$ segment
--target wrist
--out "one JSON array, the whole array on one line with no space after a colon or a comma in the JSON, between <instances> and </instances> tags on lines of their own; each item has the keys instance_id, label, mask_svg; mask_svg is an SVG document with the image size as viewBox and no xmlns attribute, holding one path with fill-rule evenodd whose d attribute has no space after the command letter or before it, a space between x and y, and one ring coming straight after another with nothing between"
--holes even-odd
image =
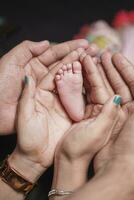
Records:
<instances>
[{"instance_id":1,"label":"wrist","mask_svg":"<svg viewBox=\"0 0 134 200\"><path fill-rule=\"evenodd\" d=\"M87 182L87 178L88 166L84 164L85 163L81 161L83 160L70 160L65 157L61 155L62 156L56 156L54 164L54 174L52 188L57 189L59 189L67 191L73 191L77 189Z\"/></svg>"},{"instance_id":2,"label":"wrist","mask_svg":"<svg viewBox=\"0 0 134 200\"><path fill-rule=\"evenodd\" d=\"M22 154L16 150L9 156L8 160L10 167L14 169L28 181L32 183L35 183L39 178L47 169L42 167L40 164L41 163L37 163L28 158L28 156L23 154Z\"/></svg>"}]
</instances>

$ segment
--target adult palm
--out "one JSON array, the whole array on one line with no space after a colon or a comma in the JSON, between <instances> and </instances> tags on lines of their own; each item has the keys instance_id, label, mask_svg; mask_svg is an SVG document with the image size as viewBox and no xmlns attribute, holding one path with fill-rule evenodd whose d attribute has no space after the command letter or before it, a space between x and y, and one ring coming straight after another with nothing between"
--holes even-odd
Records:
<instances>
[{"instance_id":1,"label":"adult palm","mask_svg":"<svg viewBox=\"0 0 134 200\"><path fill-rule=\"evenodd\" d=\"M38 86L32 75L32 71L27 71L27 73L30 73L30 83L25 89L22 97L20 101L19 117L18 130L18 137L17 150L20 149L20 151L30 154L30 157L34 158L33 154L36 154L36 159L38 154L41 159L41 164L47 168L52 164L55 150L57 144L61 138L67 130L71 126L72 122L69 118L60 102L58 95L55 92L55 85L54 81L55 75L61 66L65 63L71 63L74 61L79 59L80 53L84 50L79 48L79 49L72 52L65 57L62 61L57 64L52 66L39 83ZM36 162L39 161L35 160ZM26 81L27 83L27 78Z\"/></svg>"},{"instance_id":2,"label":"adult palm","mask_svg":"<svg viewBox=\"0 0 134 200\"><path fill-rule=\"evenodd\" d=\"M16 47L0 59L0 91L1 95L0 96L0 134L7 134L11 133L15 130L15 126L16 110L23 86L24 75L30 72L36 81L38 85L44 75L48 73L48 67L52 65L56 62L61 60L65 56L72 51L80 47L87 48L88 44L86 40L79 40L75 41L72 41L49 47L49 41L40 42L38 43L34 42L26 41Z\"/></svg>"}]
</instances>

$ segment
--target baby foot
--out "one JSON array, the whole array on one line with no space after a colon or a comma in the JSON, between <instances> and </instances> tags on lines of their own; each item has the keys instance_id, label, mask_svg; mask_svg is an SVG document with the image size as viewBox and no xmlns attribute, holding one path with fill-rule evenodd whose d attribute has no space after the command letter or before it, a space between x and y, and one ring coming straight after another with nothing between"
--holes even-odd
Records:
<instances>
[{"instance_id":1,"label":"baby foot","mask_svg":"<svg viewBox=\"0 0 134 200\"><path fill-rule=\"evenodd\" d=\"M83 82L82 71L81 64L77 61L72 64L63 65L61 69L58 72L55 78L58 92L59 94L60 99L63 105L71 119L75 121L79 121L83 119L84 115L85 108L84 99L82 94Z\"/></svg>"}]
</instances>

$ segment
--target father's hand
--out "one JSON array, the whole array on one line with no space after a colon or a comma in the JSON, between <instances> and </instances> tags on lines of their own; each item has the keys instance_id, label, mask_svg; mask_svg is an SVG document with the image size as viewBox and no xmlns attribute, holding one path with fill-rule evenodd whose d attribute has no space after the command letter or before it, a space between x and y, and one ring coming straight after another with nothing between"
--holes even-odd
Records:
<instances>
[{"instance_id":1,"label":"father's hand","mask_svg":"<svg viewBox=\"0 0 134 200\"><path fill-rule=\"evenodd\" d=\"M69 53L74 50L80 47L87 48L89 44L84 40L74 40L76 41L71 41L56 45L52 47L49 47L49 41L37 42L25 41L13 49L11 51L1 58L0 63L0 134L7 134L12 133L15 129L15 123L16 111L19 98L22 90L24 75L30 72L32 76L36 80L38 84L44 75L48 73L48 67L61 59Z\"/></svg>"}]
</instances>

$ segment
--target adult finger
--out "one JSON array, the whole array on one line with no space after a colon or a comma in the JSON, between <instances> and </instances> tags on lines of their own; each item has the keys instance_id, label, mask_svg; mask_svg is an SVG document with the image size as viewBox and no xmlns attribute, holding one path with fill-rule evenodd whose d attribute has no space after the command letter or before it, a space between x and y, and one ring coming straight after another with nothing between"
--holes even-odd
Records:
<instances>
[{"instance_id":1,"label":"adult finger","mask_svg":"<svg viewBox=\"0 0 134 200\"><path fill-rule=\"evenodd\" d=\"M103 80L106 88L107 88L107 90L110 96L113 96L115 94L107 78L101 63L98 63L97 66Z\"/></svg>"},{"instance_id":2,"label":"adult finger","mask_svg":"<svg viewBox=\"0 0 134 200\"><path fill-rule=\"evenodd\" d=\"M50 45L49 43L50 42L46 40L44 41L39 42L25 41L22 43L25 48L29 49L29 51L33 54L31 55L37 56L41 54L48 49Z\"/></svg>"},{"instance_id":3,"label":"adult finger","mask_svg":"<svg viewBox=\"0 0 134 200\"><path fill-rule=\"evenodd\" d=\"M133 64L132 64L122 55L118 53L114 55L113 58L113 62L115 65L115 66L121 75L123 79L126 83L130 90L134 98L134 68Z\"/></svg>"},{"instance_id":4,"label":"adult finger","mask_svg":"<svg viewBox=\"0 0 134 200\"><path fill-rule=\"evenodd\" d=\"M90 130L88 131L92 130L92 135L89 134L88 138L89 137L92 142L93 139L94 143L94 152L96 152L106 145L109 140L113 129L118 120L119 116L120 109L121 97L117 95L109 99L106 103L102 108L100 113L93 123L92 122L92 127L90 123L89 124L89 126L88 126ZM90 122L90 118L89 121Z\"/></svg>"},{"instance_id":5,"label":"adult finger","mask_svg":"<svg viewBox=\"0 0 134 200\"><path fill-rule=\"evenodd\" d=\"M86 51L87 54L91 56L97 56L100 50L98 46L96 44L92 43L90 44L89 45L89 46Z\"/></svg>"},{"instance_id":6,"label":"adult finger","mask_svg":"<svg viewBox=\"0 0 134 200\"><path fill-rule=\"evenodd\" d=\"M37 58L41 61L40 62L47 66L52 64L57 61L61 59L74 50L75 50L82 47L83 48L85 49L88 48L88 41L84 40L85 39L82 39L78 40L74 40L66 42L52 46L45 52Z\"/></svg>"},{"instance_id":7,"label":"adult finger","mask_svg":"<svg viewBox=\"0 0 134 200\"><path fill-rule=\"evenodd\" d=\"M96 54L97 54L99 50L97 46L98 45L92 44L90 44L86 51L86 53L92 56L96 56ZM74 57L74 55L72 55L77 53L74 51L70 54L69 54L62 59L62 62L65 64L67 64L71 62L72 62L72 61ZM78 47L77 52L79 56L85 51L84 48L79 48ZM49 66L48 68L51 69L57 65L57 64L61 62L61 61L57 61L57 62ZM95 57L94 58L95 60Z\"/></svg>"},{"instance_id":8,"label":"adult finger","mask_svg":"<svg viewBox=\"0 0 134 200\"><path fill-rule=\"evenodd\" d=\"M109 95L104 83L104 82L101 76L97 67L94 63L92 59L89 55L86 55L83 60L82 62L84 69L86 73L86 77L89 85L90 85L91 91L87 91L90 93L92 93L91 96L92 99L91 100L95 103L99 104L103 104L109 99Z\"/></svg>"},{"instance_id":9,"label":"adult finger","mask_svg":"<svg viewBox=\"0 0 134 200\"><path fill-rule=\"evenodd\" d=\"M25 41L23 42L17 46L7 53L4 57L7 60L12 64L24 67L34 56L37 56L41 54L48 49L49 45L49 42L48 41L36 42L29 41Z\"/></svg>"},{"instance_id":10,"label":"adult finger","mask_svg":"<svg viewBox=\"0 0 134 200\"><path fill-rule=\"evenodd\" d=\"M64 57L62 60L58 61L55 63L49 66L48 69L50 70L56 66L56 65L60 63L67 64L72 62L72 60L73 62L75 57L75 61L77 59L79 59L79 57L84 51L84 49L82 48L78 48L78 49L73 51Z\"/></svg>"},{"instance_id":11,"label":"adult finger","mask_svg":"<svg viewBox=\"0 0 134 200\"><path fill-rule=\"evenodd\" d=\"M109 52L105 52L102 56L101 59L104 71L105 71L107 77L109 82L115 93L120 95L121 97L122 95L122 103L124 103L128 102L132 100L132 97L129 89L125 82L122 78L120 74L121 72L119 73L114 66L112 62L112 56Z\"/></svg>"},{"instance_id":12,"label":"adult finger","mask_svg":"<svg viewBox=\"0 0 134 200\"><path fill-rule=\"evenodd\" d=\"M77 51L74 51L69 54L61 61L57 64L52 67L49 71L47 75L43 78L39 85L39 89L40 88L44 90L48 90L50 91L54 90L55 86L55 81L54 83L55 76L57 72L63 65L63 64L70 63L71 63L79 59L79 51L75 50Z\"/></svg>"},{"instance_id":13,"label":"adult finger","mask_svg":"<svg viewBox=\"0 0 134 200\"><path fill-rule=\"evenodd\" d=\"M34 103L35 87L35 83L32 77L30 76L25 76L25 81L24 79L25 84L24 89L22 93L21 99L20 100L18 109L19 115L19 117L20 115L19 120L22 120L24 117L26 121L27 120L31 118L31 117L34 113Z\"/></svg>"}]
</instances>

